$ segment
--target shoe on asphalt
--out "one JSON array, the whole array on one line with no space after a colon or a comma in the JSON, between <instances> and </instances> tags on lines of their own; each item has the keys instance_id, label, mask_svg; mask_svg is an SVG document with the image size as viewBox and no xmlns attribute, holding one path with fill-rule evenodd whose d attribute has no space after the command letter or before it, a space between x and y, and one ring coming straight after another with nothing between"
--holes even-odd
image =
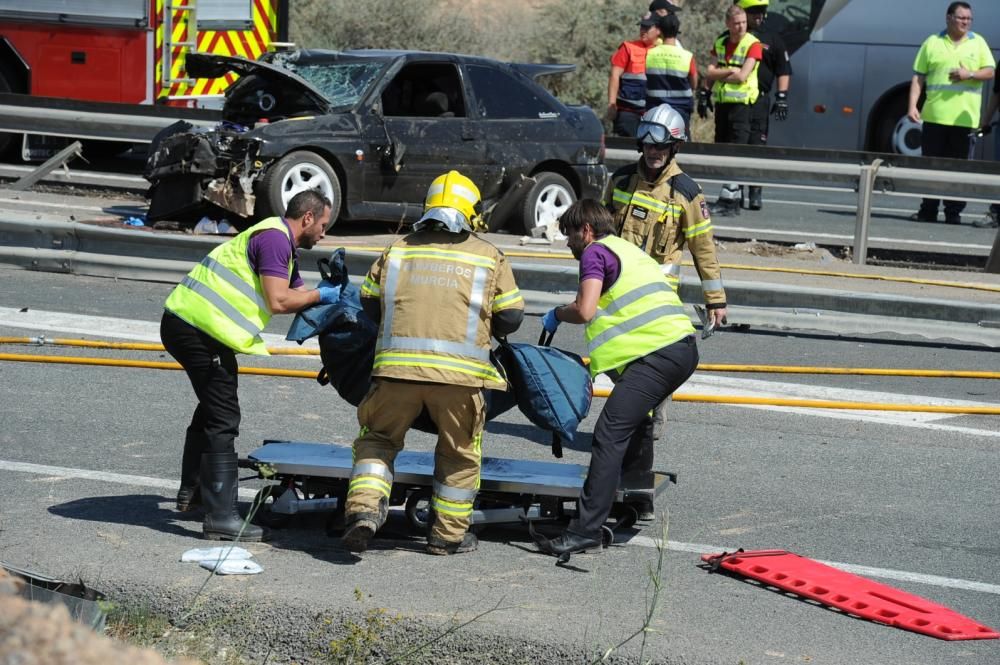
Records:
<instances>
[{"instance_id":1,"label":"shoe on asphalt","mask_svg":"<svg viewBox=\"0 0 1000 665\"><path fill-rule=\"evenodd\" d=\"M709 211L711 216L716 217L723 217L738 216L740 213L739 201L734 201L732 202L716 202L709 205Z\"/></svg>"},{"instance_id":2,"label":"shoe on asphalt","mask_svg":"<svg viewBox=\"0 0 1000 665\"><path fill-rule=\"evenodd\" d=\"M601 549L603 545L600 538L591 538L571 532L567 530L557 537L552 539L540 537L537 543L541 552L558 556L576 553L581 553Z\"/></svg>"},{"instance_id":3,"label":"shoe on asphalt","mask_svg":"<svg viewBox=\"0 0 1000 665\"><path fill-rule=\"evenodd\" d=\"M470 532L466 532L460 542L450 542L440 539L435 536L431 536L426 546L426 552L433 555L446 555L466 553L474 551L478 548L478 538Z\"/></svg>"},{"instance_id":4,"label":"shoe on asphalt","mask_svg":"<svg viewBox=\"0 0 1000 665\"><path fill-rule=\"evenodd\" d=\"M350 522L341 538L341 542L346 549L355 553L361 553L366 551L369 542L374 535L378 528L378 524L375 520L362 517Z\"/></svg>"},{"instance_id":5,"label":"shoe on asphalt","mask_svg":"<svg viewBox=\"0 0 1000 665\"><path fill-rule=\"evenodd\" d=\"M176 499L176 510L179 512L187 512L192 511L202 506L200 488L199 484L194 486L181 486L178 491Z\"/></svg>"},{"instance_id":6,"label":"shoe on asphalt","mask_svg":"<svg viewBox=\"0 0 1000 665\"><path fill-rule=\"evenodd\" d=\"M748 209L752 211L758 211L762 209L762 188L751 186L749 189L749 196Z\"/></svg>"},{"instance_id":7,"label":"shoe on asphalt","mask_svg":"<svg viewBox=\"0 0 1000 665\"><path fill-rule=\"evenodd\" d=\"M997 228L999 222L997 213L991 212L986 213L982 219L973 222L973 226L977 228Z\"/></svg>"},{"instance_id":8,"label":"shoe on asphalt","mask_svg":"<svg viewBox=\"0 0 1000 665\"><path fill-rule=\"evenodd\" d=\"M908 219L911 221L933 223L937 222L937 215L932 216L934 217L929 217L920 213L921 212L917 212L910 215Z\"/></svg>"}]
</instances>

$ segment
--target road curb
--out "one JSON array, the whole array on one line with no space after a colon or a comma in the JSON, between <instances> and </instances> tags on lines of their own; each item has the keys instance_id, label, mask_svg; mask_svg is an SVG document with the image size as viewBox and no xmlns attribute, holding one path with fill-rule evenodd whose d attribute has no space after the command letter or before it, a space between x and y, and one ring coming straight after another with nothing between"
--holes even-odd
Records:
<instances>
[{"instance_id":1,"label":"road curb","mask_svg":"<svg viewBox=\"0 0 1000 665\"><path fill-rule=\"evenodd\" d=\"M220 241L222 237L156 233L135 229L112 228L75 222L0 220L0 262L34 270L123 279L164 282L177 282ZM1000 305L957 300L943 300L799 286L755 281L727 281L725 285L729 302L743 307L776 308L801 312L832 311L856 314L933 320L945 322L1000 325ZM578 280L577 265L554 266L533 264L525 261L511 261L518 284L523 291L550 292L575 292ZM348 259L355 274L360 275L377 256L378 252L347 247ZM700 283L695 279L682 277L680 294L683 302L702 303ZM313 266L318 259L328 256L330 248L302 251L302 265ZM305 274L311 277L319 274L305 269Z\"/></svg>"}]
</instances>

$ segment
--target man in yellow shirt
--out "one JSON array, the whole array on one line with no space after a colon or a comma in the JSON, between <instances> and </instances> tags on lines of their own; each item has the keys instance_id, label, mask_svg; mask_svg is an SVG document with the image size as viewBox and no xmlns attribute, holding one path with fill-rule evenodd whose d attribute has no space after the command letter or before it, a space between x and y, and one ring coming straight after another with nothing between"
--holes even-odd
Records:
<instances>
[{"instance_id":1,"label":"man in yellow shirt","mask_svg":"<svg viewBox=\"0 0 1000 665\"><path fill-rule=\"evenodd\" d=\"M922 155L963 159L969 156L969 133L979 127L983 84L994 77L994 61L989 47L982 36L971 31L973 16L971 7L967 2L955 1L948 6L946 14L946 30L928 37L921 46L915 59L909 95L908 117L914 122L922 122ZM919 211L910 217L914 221L937 222L939 199L923 199ZM964 201L946 200L944 204L945 223L960 224ZM923 92L927 94L922 109L918 109L918 100Z\"/></svg>"}]
</instances>

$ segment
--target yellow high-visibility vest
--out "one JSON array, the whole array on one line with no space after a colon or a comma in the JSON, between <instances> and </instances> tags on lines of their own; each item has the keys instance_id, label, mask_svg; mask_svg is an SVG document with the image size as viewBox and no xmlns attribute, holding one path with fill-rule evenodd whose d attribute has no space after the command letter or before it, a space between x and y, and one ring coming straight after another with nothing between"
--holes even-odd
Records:
<instances>
[{"instance_id":1,"label":"yellow high-visibility vest","mask_svg":"<svg viewBox=\"0 0 1000 665\"><path fill-rule=\"evenodd\" d=\"M715 81L713 85L713 98L716 103L754 104L759 96L758 76L759 60L754 66L746 81L742 83ZM759 41L755 36L748 32L740 41L727 60L726 55L726 44L728 40L726 35L720 36L716 41L714 47L718 59L716 64L720 67L734 67L741 68L746 60L747 54L751 46Z\"/></svg>"}]
</instances>

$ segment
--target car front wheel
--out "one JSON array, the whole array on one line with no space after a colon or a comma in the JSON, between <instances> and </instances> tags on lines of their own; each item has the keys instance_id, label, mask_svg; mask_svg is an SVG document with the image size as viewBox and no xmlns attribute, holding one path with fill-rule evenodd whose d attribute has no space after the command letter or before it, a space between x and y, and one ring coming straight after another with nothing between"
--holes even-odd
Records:
<instances>
[{"instance_id":1,"label":"car front wheel","mask_svg":"<svg viewBox=\"0 0 1000 665\"><path fill-rule=\"evenodd\" d=\"M294 151L278 160L267 172L261 182L258 192L256 216L258 219L284 214L289 202L294 195L306 190L315 190L327 197L332 203L331 226L337 218L341 201L341 189L339 181L331 166L319 155L310 151Z\"/></svg>"},{"instance_id":2,"label":"car front wheel","mask_svg":"<svg viewBox=\"0 0 1000 665\"><path fill-rule=\"evenodd\" d=\"M576 195L572 186L563 176L550 172L541 172L534 176L535 184L526 192L522 214L525 230L530 236L537 227L545 227L558 220L565 210L576 201Z\"/></svg>"}]
</instances>

